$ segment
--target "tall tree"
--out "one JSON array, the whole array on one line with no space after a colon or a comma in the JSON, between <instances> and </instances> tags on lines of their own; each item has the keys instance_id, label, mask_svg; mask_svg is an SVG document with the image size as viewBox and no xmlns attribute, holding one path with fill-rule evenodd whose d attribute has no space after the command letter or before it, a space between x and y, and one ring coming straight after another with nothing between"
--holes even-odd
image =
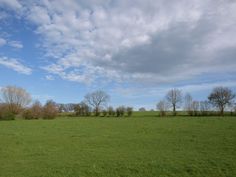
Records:
<instances>
[{"instance_id":1,"label":"tall tree","mask_svg":"<svg viewBox=\"0 0 236 177\"><path fill-rule=\"evenodd\" d=\"M99 90L97 91L95 91L91 93L88 93L85 97L85 99L84 97L86 103L93 107L94 111L95 111L95 115L98 116L102 107L106 106L107 102L109 101L110 97L106 92Z\"/></svg>"},{"instance_id":2,"label":"tall tree","mask_svg":"<svg viewBox=\"0 0 236 177\"><path fill-rule=\"evenodd\" d=\"M232 91L232 90L226 87L219 86L221 87L215 87L212 91L208 97L209 100L212 105L218 108L220 112L220 115L223 115L224 113L225 107L232 104L235 97L235 95Z\"/></svg>"},{"instance_id":3,"label":"tall tree","mask_svg":"<svg viewBox=\"0 0 236 177\"><path fill-rule=\"evenodd\" d=\"M19 87L13 86L6 86L1 89L1 95L2 101L6 104L7 104L9 111L16 114L17 113L24 107L28 105L31 101L31 95L24 89Z\"/></svg>"},{"instance_id":4,"label":"tall tree","mask_svg":"<svg viewBox=\"0 0 236 177\"><path fill-rule=\"evenodd\" d=\"M193 101L192 103L193 115L196 116L197 116L199 112L200 102L198 101Z\"/></svg>"},{"instance_id":5,"label":"tall tree","mask_svg":"<svg viewBox=\"0 0 236 177\"><path fill-rule=\"evenodd\" d=\"M173 110L173 114L175 117L176 113L176 109L179 105L180 107L180 105L182 101L182 95L181 90L177 89L171 89L171 91L170 89L166 95L166 99L168 103L172 106Z\"/></svg>"},{"instance_id":6,"label":"tall tree","mask_svg":"<svg viewBox=\"0 0 236 177\"><path fill-rule=\"evenodd\" d=\"M184 98L185 103L183 104L185 104L184 107L184 108L188 115L192 116L193 114L193 100L192 96L188 93L187 93Z\"/></svg>"}]
</instances>

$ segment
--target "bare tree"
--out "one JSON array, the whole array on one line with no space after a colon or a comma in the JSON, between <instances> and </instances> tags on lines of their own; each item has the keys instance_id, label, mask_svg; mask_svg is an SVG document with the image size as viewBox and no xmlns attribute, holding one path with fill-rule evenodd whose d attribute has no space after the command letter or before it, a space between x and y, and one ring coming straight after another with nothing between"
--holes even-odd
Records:
<instances>
[{"instance_id":1,"label":"bare tree","mask_svg":"<svg viewBox=\"0 0 236 177\"><path fill-rule=\"evenodd\" d=\"M94 111L95 111L95 115L98 116L103 106L106 106L107 102L109 101L110 97L106 92L99 90L97 91L95 91L91 93L88 93L85 97L85 102L93 107Z\"/></svg>"},{"instance_id":2,"label":"bare tree","mask_svg":"<svg viewBox=\"0 0 236 177\"><path fill-rule=\"evenodd\" d=\"M224 114L224 110L226 106L231 105L233 102L234 97L235 99L235 95L232 91L232 90L226 87L221 87L221 86L219 87L215 87L212 91L208 97L209 101L213 104L212 105L218 108L220 112L220 115L222 115Z\"/></svg>"},{"instance_id":3,"label":"bare tree","mask_svg":"<svg viewBox=\"0 0 236 177\"><path fill-rule=\"evenodd\" d=\"M4 103L8 105L9 109L9 111L15 114L19 113L21 109L28 105L31 101L31 97L29 93L24 89L19 87L13 86L6 86L1 89L1 96Z\"/></svg>"},{"instance_id":4,"label":"bare tree","mask_svg":"<svg viewBox=\"0 0 236 177\"><path fill-rule=\"evenodd\" d=\"M193 115L196 116L198 115L200 105L199 101L193 101L192 103Z\"/></svg>"},{"instance_id":5,"label":"bare tree","mask_svg":"<svg viewBox=\"0 0 236 177\"><path fill-rule=\"evenodd\" d=\"M202 116L206 115L204 116L208 115L211 107L209 101L201 101L200 104L200 109L201 115L204 115Z\"/></svg>"},{"instance_id":6,"label":"bare tree","mask_svg":"<svg viewBox=\"0 0 236 177\"><path fill-rule=\"evenodd\" d=\"M235 116L236 114L236 104L234 104L233 109Z\"/></svg>"},{"instance_id":7,"label":"bare tree","mask_svg":"<svg viewBox=\"0 0 236 177\"><path fill-rule=\"evenodd\" d=\"M166 112L168 108L167 104L165 100L162 100L158 102L157 105L157 110L159 110L160 114L160 116L165 116L166 114Z\"/></svg>"},{"instance_id":8,"label":"bare tree","mask_svg":"<svg viewBox=\"0 0 236 177\"><path fill-rule=\"evenodd\" d=\"M168 92L166 96L166 99L168 103L172 106L173 110L173 114L175 117L176 113L176 108L181 104L182 100L182 95L181 90L177 89L172 89L169 91Z\"/></svg>"},{"instance_id":9,"label":"bare tree","mask_svg":"<svg viewBox=\"0 0 236 177\"><path fill-rule=\"evenodd\" d=\"M188 93L187 93L184 98L185 102L184 108L188 115L192 116L193 114L193 100L192 96Z\"/></svg>"}]
</instances>

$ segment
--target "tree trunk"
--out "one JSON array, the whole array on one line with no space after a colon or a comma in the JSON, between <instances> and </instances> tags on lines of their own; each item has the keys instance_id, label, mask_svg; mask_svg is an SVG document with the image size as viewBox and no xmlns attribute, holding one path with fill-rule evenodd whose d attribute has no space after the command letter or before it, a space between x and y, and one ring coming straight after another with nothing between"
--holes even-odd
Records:
<instances>
[{"instance_id":1,"label":"tree trunk","mask_svg":"<svg viewBox=\"0 0 236 177\"><path fill-rule=\"evenodd\" d=\"M176 106L177 105L173 104L173 115L176 116Z\"/></svg>"},{"instance_id":2,"label":"tree trunk","mask_svg":"<svg viewBox=\"0 0 236 177\"><path fill-rule=\"evenodd\" d=\"M220 109L220 115L223 116L224 114L224 109L223 105Z\"/></svg>"}]
</instances>

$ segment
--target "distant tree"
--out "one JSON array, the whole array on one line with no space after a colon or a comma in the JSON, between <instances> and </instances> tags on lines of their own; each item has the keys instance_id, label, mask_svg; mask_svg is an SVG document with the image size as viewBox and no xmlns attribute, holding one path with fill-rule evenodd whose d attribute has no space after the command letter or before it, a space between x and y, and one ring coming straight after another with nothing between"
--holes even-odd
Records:
<instances>
[{"instance_id":1,"label":"distant tree","mask_svg":"<svg viewBox=\"0 0 236 177\"><path fill-rule=\"evenodd\" d=\"M157 110L159 111L160 115L161 116L165 116L166 114L166 112L168 108L167 104L165 100L162 100L158 102L157 105Z\"/></svg>"},{"instance_id":2,"label":"distant tree","mask_svg":"<svg viewBox=\"0 0 236 177\"><path fill-rule=\"evenodd\" d=\"M197 116L199 112L199 108L200 104L199 101L193 101L192 103L193 115L196 116Z\"/></svg>"},{"instance_id":3,"label":"distant tree","mask_svg":"<svg viewBox=\"0 0 236 177\"><path fill-rule=\"evenodd\" d=\"M184 108L187 114L191 116L193 115L193 100L192 96L188 93L187 93L184 98L185 103Z\"/></svg>"},{"instance_id":4,"label":"distant tree","mask_svg":"<svg viewBox=\"0 0 236 177\"><path fill-rule=\"evenodd\" d=\"M13 86L6 86L1 89L1 99L8 107L9 111L15 114L18 114L22 109L23 108L28 105L31 101L31 97L29 93L24 89L19 87Z\"/></svg>"},{"instance_id":5,"label":"distant tree","mask_svg":"<svg viewBox=\"0 0 236 177\"><path fill-rule=\"evenodd\" d=\"M106 117L107 115L107 110L105 108L102 112L103 117Z\"/></svg>"},{"instance_id":6,"label":"distant tree","mask_svg":"<svg viewBox=\"0 0 236 177\"><path fill-rule=\"evenodd\" d=\"M236 115L236 105L235 103L233 107L234 115Z\"/></svg>"},{"instance_id":7,"label":"distant tree","mask_svg":"<svg viewBox=\"0 0 236 177\"><path fill-rule=\"evenodd\" d=\"M43 118L46 119L54 119L56 117L58 112L58 108L55 102L51 100L48 100L44 106L43 109Z\"/></svg>"},{"instance_id":8,"label":"distant tree","mask_svg":"<svg viewBox=\"0 0 236 177\"><path fill-rule=\"evenodd\" d=\"M234 103L232 103L229 108L230 112L230 115L233 116L236 112L236 104Z\"/></svg>"},{"instance_id":9,"label":"distant tree","mask_svg":"<svg viewBox=\"0 0 236 177\"><path fill-rule=\"evenodd\" d=\"M126 108L127 116L131 117L129 116L132 116L133 110L133 108L132 107L128 107Z\"/></svg>"},{"instance_id":10,"label":"distant tree","mask_svg":"<svg viewBox=\"0 0 236 177\"><path fill-rule=\"evenodd\" d=\"M201 101L200 104L200 109L201 115L205 116L209 114L211 106L210 107L210 102L208 101Z\"/></svg>"},{"instance_id":11,"label":"distant tree","mask_svg":"<svg viewBox=\"0 0 236 177\"><path fill-rule=\"evenodd\" d=\"M74 105L74 111L77 117L78 116L90 116L91 112L90 108L85 102L81 102L81 103Z\"/></svg>"},{"instance_id":12,"label":"distant tree","mask_svg":"<svg viewBox=\"0 0 236 177\"><path fill-rule=\"evenodd\" d=\"M64 105L65 109L65 112L73 112L74 110L74 108L75 104L73 103L69 103Z\"/></svg>"},{"instance_id":13,"label":"distant tree","mask_svg":"<svg viewBox=\"0 0 236 177\"><path fill-rule=\"evenodd\" d=\"M58 109L59 113L66 112L65 109L65 105L63 104L57 104Z\"/></svg>"},{"instance_id":14,"label":"distant tree","mask_svg":"<svg viewBox=\"0 0 236 177\"><path fill-rule=\"evenodd\" d=\"M97 91L95 91L91 93L88 93L85 97L85 102L93 107L95 114L95 116L98 116L100 112L100 109L104 106L106 105L110 98L108 94L106 92L99 90Z\"/></svg>"},{"instance_id":15,"label":"distant tree","mask_svg":"<svg viewBox=\"0 0 236 177\"><path fill-rule=\"evenodd\" d=\"M142 107L140 108L139 109L140 112L145 112L147 110L143 107Z\"/></svg>"},{"instance_id":16,"label":"distant tree","mask_svg":"<svg viewBox=\"0 0 236 177\"><path fill-rule=\"evenodd\" d=\"M225 107L232 104L235 97L235 95L232 91L232 90L226 87L215 87L212 91L208 97L208 99L212 105L219 109L220 113L221 116L222 114L223 116L224 112Z\"/></svg>"},{"instance_id":17,"label":"distant tree","mask_svg":"<svg viewBox=\"0 0 236 177\"><path fill-rule=\"evenodd\" d=\"M109 106L108 109L108 115L111 116L115 116L115 112L112 106Z\"/></svg>"},{"instance_id":18,"label":"distant tree","mask_svg":"<svg viewBox=\"0 0 236 177\"><path fill-rule=\"evenodd\" d=\"M57 104L57 105L59 112L73 112L74 110L74 108L75 104L73 103L68 103L66 104Z\"/></svg>"},{"instance_id":19,"label":"distant tree","mask_svg":"<svg viewBox=\"0 0 236 177\"><path fill-rule=\"evenodd\" d=\"M123 106L118 106L120 107L116 108L116 116L119 117L123 117L125 113L125 107Z\"/></svg>"},{"instance_id":20,"label":"distant tree","mask_svg":"<svg viewBox=\"0 0 236 177\"><path fill-rule=\"evenodd\" d=\"M176 108L181 104L182 100L182 95L181 90L177 89L171 89L171 91L170 89L166 95L166 99L168 103L172 106L173 110L173 114L175 117L176 113Z\"/></svg>"}]
</instances>

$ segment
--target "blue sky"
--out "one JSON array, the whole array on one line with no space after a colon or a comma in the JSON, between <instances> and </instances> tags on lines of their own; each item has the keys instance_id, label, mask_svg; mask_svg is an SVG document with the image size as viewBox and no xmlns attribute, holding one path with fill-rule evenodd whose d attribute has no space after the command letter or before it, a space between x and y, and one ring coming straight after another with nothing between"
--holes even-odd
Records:
<instances>
[{"instance_id":1,"label":"blue sky","mask_svg":"<svg viewBox=\"0 0 236 177\"><path fill-rule=\"evenodd\" d=\"M10 84L25 88L34 98L44 102L49 98L61 103L81 102L86 93L99 89L104 90L110 94L111 98L110 104L116 106L121 105L132 106L136 108L145 107L149 109L154 108L157 102L162 99L170 88L179 88L184 93L189 92L197 100L205 100L214 86L226 86L236 91L236 2L231 0L191 0L175 0L171 1L157 0L118 0L72 0L68 1L58 0L41 0L37 1L27 0L0 0L0 88Z\"/></svg>"}]
</instances>

